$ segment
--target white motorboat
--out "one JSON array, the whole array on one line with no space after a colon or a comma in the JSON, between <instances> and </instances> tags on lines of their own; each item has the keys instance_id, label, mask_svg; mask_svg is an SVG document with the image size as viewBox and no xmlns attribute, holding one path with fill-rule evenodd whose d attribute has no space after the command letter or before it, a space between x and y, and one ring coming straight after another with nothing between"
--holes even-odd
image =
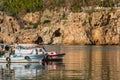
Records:
<instances>
[{"instance_id":1,"label":"white motorboat","mask_svg":"<svg viewBox=\"0 0 120 80\"><path fill-rule=\"evenodd\" d=\"M19 45L15 46L13 45L9 45L13 47L14 46L15 47L14 50L13 49L9 56L7 56L7 57L3 55L3 56L0 57L0 62L38 62L43 60L47 61L58 60L62 60L65 54L66 53L63 53L59 54L54 51L47 51L43 45L43 47L35 46L30 47L32 46Z\"/></svg>"},{"instance_id":2,"label":"white motorboat","mask_svg":"<svg viewBox=\"0 0 120 80\"><path fill-rule=\"evenodd\" d=\"M1 53L3 55L0 55L0 62L39 62L43 60L46 56L46 55L45 51L44 54L39 51L40 48L26 48L22 46L17 46L15 49L8 53L3 53L5 54ZM4 55L7 54L8 54L8 56Z\"/></svg>"},{"instance_id":3,"label":"white motorboat","mask_svg":"<svg viewBox=\"0 0 120 80\"><path fill-rule=\"evenodd\" d=\"M60 54L54 51L47 51L45 47L44 46L42 47L35 47L29 48L31 47L27 48L22 46L18 46L16 50L15 49L15 54L20 55L27 55L32 53L33 54L37 54L35 53L40 54L46 54L47 56L43 59L46 61L53 61L62 60L64 57L65 53L60 53Z\"/></svg>"}]
</instances>

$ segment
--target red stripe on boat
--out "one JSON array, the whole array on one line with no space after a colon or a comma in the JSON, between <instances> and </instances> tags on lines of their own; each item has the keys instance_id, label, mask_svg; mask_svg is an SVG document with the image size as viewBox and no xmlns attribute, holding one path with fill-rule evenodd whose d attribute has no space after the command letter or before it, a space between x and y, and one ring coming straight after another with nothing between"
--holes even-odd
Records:
<instances>
[{"instance_id":1,"label":"red stripe on boat","mask_svg":"<svg viewBox=\"0 0 120 80\"><path fill-rule=\"evenodd\" d=\"M64 56L66 54L64 53L62 54L49 54L48 57L60 56Z\"/></svg>"}]
</instances>

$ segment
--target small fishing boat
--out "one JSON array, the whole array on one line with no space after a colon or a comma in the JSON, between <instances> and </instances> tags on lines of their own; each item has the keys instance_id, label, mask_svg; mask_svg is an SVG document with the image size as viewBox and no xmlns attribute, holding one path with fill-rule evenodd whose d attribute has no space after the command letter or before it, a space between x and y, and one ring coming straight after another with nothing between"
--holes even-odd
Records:
<instances>
[{"instance_id":1,"label":"small fishing boat","mask_svg":"<svg viewBox=\"0 0 120 80\"><path fill-rule=\"evenodd\" d=\"M22 46L17 46L14 50L10 50L9 52L9 50L6 52L1 52L0 55L0 63L8 62L17 63L33 62L39 62L43 60L47 55L45 52L44 54L40 52L39 51L40 48L33 48L29 49Z\"/></svg>"},{"instance_id":2,"label":"small fishing boat","mask_svg":"<svg viewBox=\"0 0 120 80\"><path fill-rule=\"evenodd\" d=\"M10 49L12 50L10 52L8 48L9 53L4 52L6 53L0 53L0 62L16 62L14 63L21 62L39 62L44 60L47 61L58 60L62 60L64 57L65 53L59 54L54 51L49 51L49 52L45 49L44 45L43 47L37 46L27 47L20 45L14 46L16 45L9 45L10 47L14 47L14 49ZM4 54L9 54L7 56Z\"/></svg>"},{"instance_id":3,"label":"small fishing boat","mask_svg":"<svg viewBox=\"0 0 120 80\"><path fill-rule=\"evenodd\" d=\"M18 54L22 53L22 55L24 55L30 53L36 54L36 50L38 54L46 54L46 58L45 56L44 60L49 61L53 61L62 60L64 57L65 53L60 53L60 54L54 51L47 51L45 47L44 46L40 47L39 46L31 47L27 48L22 46L18 46L17 49L16 51L15 49L15 53ZM35 50L32 49L37 49ZM20 50L19 51L19 49L20 49Z\"/></svg>"},{"instance_id":4,"label":"small fishing boat","mask_svg":"<svg viewBox=\"0 0 120 80\"><path fill-rule=\"evenodd\" d=\"M36 54L36 51L37 51L38 54L46 54L46 56L43 60L49 61L53 61L62 60L64 57L65 53L58 54L57 52L53 51L47 51L45 47L44 46L42 47L36 47L38 46L34 47L28 48L27 49L24 47L20 46L20 50L19 51L19 46L17 50L15 50L15 53L20 54L21 52L23 56L24 53L24 55L29 53ZM33 51L33 49L34 49L34 50ZM36 49L36 50L35 50L35 49Z\"/></svg>"},{"instance_id":5,"label":"small fishing boat","mask_svg":"<svg viewBox=\"0 0 120 80\"><path fill-rule=\"evenodd\" d=\"M42 46L41 51L42 52L47 54L47 56L43 59L46 61L55 61L62 60L64 57L65 53L58 53L54 51L47 51L44 46L43 48Z\"/></svg>"},{"instance_id":6,"label":"small fishing boat","mask_svg":"<svg viewBox=\"0 0 120 80\"><path fill-rule=\"evenodd\" d=\"M65 53L63 53L59 54L54 51L50 51L52 52L47 52L47 59L51 61L53 61L62 60L64 57Z\"/></svg>"}]
</instances>

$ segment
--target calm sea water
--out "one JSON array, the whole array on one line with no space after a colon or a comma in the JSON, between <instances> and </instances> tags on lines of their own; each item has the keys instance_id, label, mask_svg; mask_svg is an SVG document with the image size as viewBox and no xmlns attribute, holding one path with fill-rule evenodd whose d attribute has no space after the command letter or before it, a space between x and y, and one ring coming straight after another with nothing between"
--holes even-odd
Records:
<instances>
[{"instance_id":1,"label":"calm sea water","mask_svg":"<svg viewBox=\"0 0 120 80\"><path fill-rule=\"evenodd\" d=\"M10 64L12 65L0 63L0 69L1 67L0 76L0 80L120 80L120 46L78 46L80 45L74 46L58 46L54 45L56 46L46 46L47 50L54 50L58 52L59 53L66 53L63 60L58 62L48 62L48 64L43 65L39 63L23 64Z\"/></svg>"}]
</instances>

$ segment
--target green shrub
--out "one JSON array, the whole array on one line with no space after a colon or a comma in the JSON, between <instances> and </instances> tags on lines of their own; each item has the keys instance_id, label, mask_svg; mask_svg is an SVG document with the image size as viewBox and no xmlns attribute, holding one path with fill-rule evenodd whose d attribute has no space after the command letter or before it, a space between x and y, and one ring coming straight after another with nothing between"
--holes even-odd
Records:
<instances>
[{"instance_id":1,"label":"green shrub","mask_svg":"<svg viewBox=\"0 0 120 80\"><path fill-rule=\"evenodd\" d=\"M9 14L15 14L28 12L32 12L40 10L44 9L43 8L43 1L41 0L2 0L4 1L0 1L1 5L0 3L0 10L4 11Z\"/></svg>"}]
</instances>

